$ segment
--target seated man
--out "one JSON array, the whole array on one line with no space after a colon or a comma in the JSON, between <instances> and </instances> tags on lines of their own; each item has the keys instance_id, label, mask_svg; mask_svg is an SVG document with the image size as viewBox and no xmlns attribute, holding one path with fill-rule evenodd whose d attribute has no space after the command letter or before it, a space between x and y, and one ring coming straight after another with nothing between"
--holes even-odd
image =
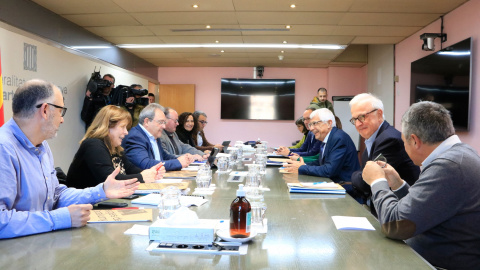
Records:
<instances>
[{"instance_id":1,"label":"seated man","mask_svg":"<svg viewBox=\"0 0 480 270\"><path fill-rule=\"evenodd\" d=\"M330 110L323 108L314 111L310 116L311 120L309 124L309 128L314 135L316 140L323 142L321 148L319 155L319 159L306 165L301 157L299 161L288 160L287 171L294 172L301 174L310 175L329 178L335 182L341 184L350 195L357 199L354 195L351 183L351 177L352 173L360 168L355 146L348 134L341 130L336 128L335 118L333 114Z\"/></svg>"},{"instance_id":2,"label":"seated man","mask_svg":"<svg viewBox=\"0 0 480 270\"><path fill-rule=\"evenodd\" d=\"M392 166L388 165L383 169L376 162L368 161L363 171L363 179L371 186L372 197L383 232L389 238L406 240L406 243L434 266L449 269L478 269L480 262L480 231L477 226L480 222L480 202L479 198L480 184L480 156L472 147L461 142L455 132L449 112L440 104L426 101L413 104L402 117L402 136L406 151L415 164L422 167L419 179L411 186L401 178Z\"/></svg>"},{"instance_id":3,"label":"seated man","mask_svg":"<svg viewBox=\"0 0 480 270\"><path fill-rule=\"evenodd\" d=\"M176 133L175 132L178 125L178 113L173 109L168 107L164 109L164 113L167 119L167 123L160 139L162 146L163 150L168 154L172 154L178 157L184 154L188 153L192 155L195 160L201 161L208 158L208 155L201 151L191 146L180 141Z\"/></svg>"},{"instance_id":4,"label":"seated man","mask_svg":"<svg viewBox=\"0 0 480 270\"><path fill-rule=\"evenodd\" d=\"M61 91L51 83L39 80L29 80L16 90L12 103L13 117L0 128L0 238L10 238L75 227L85 226L88 221L92 205L104 200L124 197L132 194L139 187L136 179L121 181L115 180L115 176L119 173L119 169L115 170L104 182L94 187L81 190L70 188L59 184L54 166L53 156L48 144L45 140L55 137L66 111Z\"/></svg>"},{"instance_id":5,"label":"seated man","mask_svg":"<svg viewBox=\"0 0 480 270\"><path fill-rule=\"evenodd\" d=\"M186 167L193 161L193 157L189 154L184 155L177 158L174 155L168 154L164 151L161 145L160 138L166 123L166 118L163 111L164 110L162 106L156 103L152 103L145 107L141 112L139 118L139 125L132 128L122 142L122 146L125 150L125 153L128 158L133 164L142 169L150 168L160 162L164 162L164 164L166 171L170 171L179 170Z\"/></svg>"},{"instance_id":6,"label":"seated man","mask_svg":"<svg viewBox=\"0 0 480 270\"><path fill-rule=\"evenodd\" d=\"M280 146L276 152L284 156L289 156L294 153L300 156L314 156L318 154L320 150L321 141L315 140L315 136L313 132L309 131L305 140L301 147L296 149L290 149L284 146ZM311 120L310 116L315 109L309 108L303 112L303 118L304 122L307 129Z\"/></svg>"},{"instance_id":7,"label":"seated man","mask_svg":"<svg viewBox=\"0 0 480 270\"><path fill-rule=\"evenodd\" d=\"M195 111L193 114L195 119L197 119L198 123L198 132L197 136L193 136L193 140L195 144L197 149L203 151L207 150L211 151L213 148L217 148L220 150L224 149L222 144L216 144L214 145L207 141L207 140L204 133L204 129L208 122L207 121L207 116L204 112L200 111Z\"/></svg>"},{"instance_id":8,"label":"seated man","mask_svg":"<svg viewBox=\"0 0 480 270\"><path fill-rule=\"evenodd\" d=\"M151 103L155 103L155 95L152 93L148 93L149 105Z\"/></svg>"},{"instance_id":9,"label":"seated man","mask_svg":"<svg viewBox=\"0 0 480 270\"><path fill-rule=\"evenodd\" d=\"M362 170L367 162L367 161L375 159L378 155L382 154L393 168L399 172L401 178L407 180L411 186L418 178L420 172L420 168L414 164L405 151L404 145L401 137L401 133L384 120L383 113L384 109L382 101L370 94L363 93L356 96L350 101L351 113L352 117L350 121L354 124L358 132L365 140L366 148L362 155ZM371 193L370 186L363 181L362 176L362 171L358 170L352 174L352 183L358 194L363 197L364 201L370 208L372 213L376 216L375 209L370 199Z\"/></svg>"}]
</instances>

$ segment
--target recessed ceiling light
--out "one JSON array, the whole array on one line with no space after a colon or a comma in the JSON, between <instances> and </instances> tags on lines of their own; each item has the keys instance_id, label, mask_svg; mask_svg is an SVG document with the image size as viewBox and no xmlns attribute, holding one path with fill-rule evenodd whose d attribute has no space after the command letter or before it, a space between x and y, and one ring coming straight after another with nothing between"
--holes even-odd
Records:
<instances>
[{"instance_id":1,"label":"recessed ceiling light","mask_svg":"<svg viewBox=\"0 0 480 270\"><path fill-rule=\"evenodd\" d=\"M288 42L287 41L283 41L283 44L287 44Z\"/></svg>"},{"instance_id":2,"label":"recessed ceiling light","mask_svg":"<svg viewBox=\"0 0 480 270\"><path fill-rule=\"evenodd\" d=\"M196 4L192 5L193 8L197 8L200 7Z\"/></svg>"},{"instance_id":3,"label":"recessed ceiling light","mask_svg":"<svg viewBox=\"0 0 480 270\"><path fill-rule=\"evenodd\" d=\"M206 25L206 28L209 29L212 27L210 25Z\"/></svg>"},{"instance_id":4,"label":"recessed ceiling light","mask_svg":"<svg viewBox=\"0 0 480 270\"><path fill-rule=\"evenodd\" d=\"M291 4L290 6L291 8L295 8L297 6L295 4Z\"/></svg>"},{"instance_id":5,"label":"recessed ceiling light","mask_svg":"<svg viewBox=\"0 0 480 270\"><path fill-rule=\"evenodd\" d=\"M216 39L215 43L219 43L218 39L217 41Z\"/></svg>"},{"instance_id":6,"label":"recessed ceiling light","mask_svg":"<svg viewBox=\"0 0 480 270\"><path fill-rule=\"evenodd\" d=\"M281 52L283 55L284 51L283 50L279 52Z\"/></svg>"},{"instance_id":7,"label":"recessed ceiling light","mask_svg":"<svg viewBox=\"0 0 480 270\"><path fill-rule=\"evenodd\" d=\"M285 27L286 29L290 29L292 27L290 25L286 25Z\"/></svg>"},{"instance_id":8,"label":"recessed ceiling light","mask_svg":"<svg viewBox=\"0 0 480 270\"><path fill-rule=\"evenodd\" d=\"M221 53L224 53L226 51L222 50L221 49Z\"/></svg>"}]
</instances>

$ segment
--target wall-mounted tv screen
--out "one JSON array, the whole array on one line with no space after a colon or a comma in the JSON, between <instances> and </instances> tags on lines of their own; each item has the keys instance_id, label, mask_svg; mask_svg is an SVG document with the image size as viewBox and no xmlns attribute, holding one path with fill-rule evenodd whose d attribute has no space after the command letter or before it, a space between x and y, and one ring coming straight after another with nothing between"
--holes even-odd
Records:
<instances>
[{"instance_id":1,"label":"wall-mounted tv screen","mask_svg":"<svg viewBox=\"0 0 480 270\"><path fill-rule=\"evenodd\" d=\"M471 84L471 37L460 42L445 48L437 52L422 58L411 63L411 104L420 101L433 101L443 105L447 109L451 112L453 124L457 130L469 130L469 120Z\"/></svg>"},{"instance_id":2,"label":"wall-mounted tv screen","mask_svg":"<svg viewBox=\"0 0 480 270\"><path fill-rule=\"evenodd\" d=\"M265 120L294 120L295 86L295 79L243 79L221 78L221 119L242 119Z\"/></svg>"}]
</instances>

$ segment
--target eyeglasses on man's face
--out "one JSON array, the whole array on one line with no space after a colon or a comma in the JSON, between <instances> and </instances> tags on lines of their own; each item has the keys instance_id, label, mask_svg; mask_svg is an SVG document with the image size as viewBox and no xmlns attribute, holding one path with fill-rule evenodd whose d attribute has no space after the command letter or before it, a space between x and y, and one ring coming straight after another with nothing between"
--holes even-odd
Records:
<instances>
[{"instance_id":1,"label":"eyeglasses on man's face","mask_svg":"<svg viewBox=\"0 0 480 270\"><path fill-rule=\"evenodd\" d=\"M203 120L198 121L203 125L209 124L208 123L208 122Z\"/></svg>"},{"instance_id":2,"label":"eyeglasses on man's face","mask_svg":"<svg viewBox=\"0 0 480 270\"><path fill-rule=\"evenodd\" d=\"M320 124L321 123L327 123L324 121L314 121L310 123L309 122L308 127L311 128L314 126L316 126Z\"/></svg>"},{"instance_id":3,"label":"eyeglasses on man's face","mask_svg":"<svg viewBox=\"0 0 480 270\"><path fill-rule=\"evenodd\" d=\"M65 107L60 106L53 104L49 103L45 103L56 108L58 108L62 110L61 113L61 117L64 117L65 113L66 115L67 108ZM39 108L43 105L43 104L44 103L40 104L39 104L34 107Z\"/></svg>"},{"instance_id":4,"label":"eyeglasses on man's face","mask_svg":"<svg viewBox=\"0 0 480 270\"><path fill-rule=\"evenodd\" d=\"M166 125L167 121L165 120L151 120L159 124L160 125Z\"/></svg>"},{"instance_id":5,"label":"eyeglasses on man's face","mask_svg":"<svg viewBox=\"0 0 480 270\"><path fill-rule=\"evenodd\" d=\"M356 118L354 117L351 118L350 121L354 126L357 120L361 122L359 123L363 123L365 120L366 116L378 110L379 109L375 109L365 114L361 115L360 115L357 117Z\"/></svg>"},{"instance_id":6,"label":"eyeglasses on man's face","mask_svg":"<svg viewBox=\"0 0 480 270\"><path fill-rule=\"evenodd\" d=\"M176 123L178 123L178 119L168 118L167 116L167 119L169 119L175 122Z\"/></svg>"}]
</instances>

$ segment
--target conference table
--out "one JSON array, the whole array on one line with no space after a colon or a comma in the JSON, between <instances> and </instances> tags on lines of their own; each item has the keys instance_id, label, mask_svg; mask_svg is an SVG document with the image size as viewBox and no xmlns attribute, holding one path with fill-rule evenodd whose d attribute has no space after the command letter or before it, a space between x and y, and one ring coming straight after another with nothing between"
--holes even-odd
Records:
<instances>
[{"instance_id":1,"label":"conference table","mask_svg":"<svg viewBox=\"0 0 480 270\"><path fill-rule=\"evenodd\" d=\"M329 180L316 177L293 174L281 174L277 167L269 167L261 182L271 190L265 192L265 203L267 204L268 234L259 234L249 243L247 255L223 255L149 252L145 250L149 244L148 236L123 234L135 223L94 223L81 228L70 229L0 241L0 269L169 269L390 269L435 269L402 241L388 239L381 232L378 222L370 212L348 195L295 194L288 192L286 182L315 182ZM215 173L212 182L216 184L216 189L213 194L206 197L209 201L201 207L190 207L201 219L229 219L229 208L239 183L227 182L228 176ZM366 217L376 231L359 231L337 230L330 216L343 216ZM242 164L238 164L234 170L247 170ZM189 186L192 191L195 187L195 181L190 180ZM137 222L136 224L148 225L152 222ZM154 209L154 220L159 213ZM119 200L126 202L130 200Z\"/></svg>"}]
</instances>

